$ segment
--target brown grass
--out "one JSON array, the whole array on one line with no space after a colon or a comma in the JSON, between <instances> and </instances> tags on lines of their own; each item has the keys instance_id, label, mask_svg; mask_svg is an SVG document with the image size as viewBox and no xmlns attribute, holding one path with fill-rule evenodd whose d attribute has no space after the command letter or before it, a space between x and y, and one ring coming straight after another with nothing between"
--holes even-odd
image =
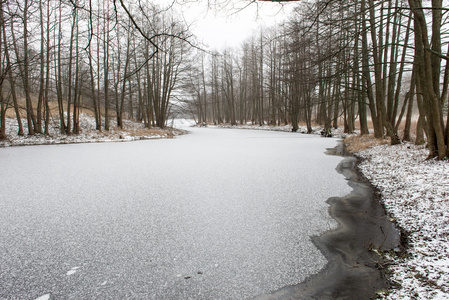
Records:
<instances>
[{"instance_id":1,"label":"brown grass","mask_svg":"<svg viewBox=\"0 0 449 300\"><path fill-rule=\"evenodd\" d=\"M372 147L380 145L388 144L390 143L390 139L389 138L381 139L374 138L374 135L370 134L371 135L363 135L351 136L345 139L344 142L346 146L346 150L350 152L351 153L355 153L366 149Z\"/></svg>"},{"instance_id":2,"label":"brown grass","mask_svg":"<svg viewBox=\"0 0 449 300\"><path fill-rule=\"evenodd\" d=\"M390 138L388 137L381 139L375 139L373 133L369 135L357 136L351 136L345 139L346 150L352 153L355 153L362 150L379 145L390 144ZM413 143L416 137L416 134L418 115L416 114L412 116L411 128L410 132L411 140ZM405 117L404 117L398 129L398 136L402 139L404 133L405 123ZM368 117L368 125L370 132L373 132L373 127L372 120ZM360 124L358 118L356 121L356 127L360 129Z\"/></svg>"},{"instance_id":3,"label":"brown grass","mask_svg":"<svg viewBox=\"0 0 449 300\"><path fill-rule=\"evenodd\" d=\"M120 129L116 128L116 130L127 132L130 136L147 136L166 135L170 137L174 137L171 131L167 129L154 128L148 129L149 128L135 129L137 130L131 129Z\"/></svg>"},{"instance_id":4,"label":"brown grass","mask_svg":"<svg viewBox=\"0 0 449 300\"><path fill-rule=\"evenodd\" d=\"M23 98L19 98L18 101L19 111L21 118L25 119L26 117L26 106L25 99ZM50 101L49 102L50 114L53 116L57 116L59 115L59 111L58 102L54 100ZM6 111L6 118L16 118L16 115L14 107L10 106ZM88 115L93 117L94 115L93 111L89 109L85 108L80 108L80 113L84 113ZM32 99L33 101L32 106L33 104L33 111L36 115L37 105L37 100ZM67 104L65 101L63 105L64 106L64 110L66 113L67 109Z\"/></svg>"}]
</instances>

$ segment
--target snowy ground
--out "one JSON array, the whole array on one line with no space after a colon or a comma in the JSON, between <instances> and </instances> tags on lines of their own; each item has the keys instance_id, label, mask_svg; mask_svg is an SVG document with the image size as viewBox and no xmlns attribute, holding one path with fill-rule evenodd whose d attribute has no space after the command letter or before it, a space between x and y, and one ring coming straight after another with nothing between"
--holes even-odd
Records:
<instances>
[{"instance_id":1,"label":"snowy ground","mask_svg":"<svg viewBox=\"0 0 449 300\"><path fill-rule=\"evenodd\" d=\"M122 130L116 128L116 123L113 119L110 124L112 129L108 132L104 131L101 132L96 130L95 119L87 114L80 114L80 121L81 133L77 135L66 135L60 133L59 123L55 121L50 124L49 135L40 134L36 134L32 136L27 136L27 125L26 120L22 120L23 126L24 136L18 136L18 125L16 119L6 119L6 128L7 140L0 140L0 147L14 146L31 145L56 144L87 143L96 142L108 142L129 141L147 139L169 138L182 133L182 131L169 129L163 130L157 128L149 129L144 128L144 124L133 122L128 120L124 120L124 125Z\"/></svg>"},{"instance_id":2,"label":"snowy ground","mask_svg":"<svg viewBox=\"0 0 449 300\"><path fill-rule=\"evenodd\" d=\"M208 125L209 127L232 128L244 129L259 130L279 131L286 132L292 132L292 126L290 125L277 126L267 125L259 125L247 124L245 125ZM342 127L337 129L332 129L332 137L343 138L347 136L344 132ZM319 126L313 126L311 134L316 135L320 135L324 128ZM297 133L306 134L307 132L307 126L299 126Z\"/></svg>"},{"instance_id":3,"label":"snowy ground","mask_svg":"<svg viewBox=\"0 0 449 300\"><path fill-rule=\"evenodd\" d=\"M394 146L384 145L375 147L356 153L362 160L359 169L381 193L382 200L389 214L407 234L408 244L405 254L400 256L388 253L393 262L389 269L391 273L391 280L398 288L386 293L384 297L388 299L449 299L449 166L447 161L426 160L428 152L424 147L406 143L401 145Z\"/></svg>"}]
</instances>

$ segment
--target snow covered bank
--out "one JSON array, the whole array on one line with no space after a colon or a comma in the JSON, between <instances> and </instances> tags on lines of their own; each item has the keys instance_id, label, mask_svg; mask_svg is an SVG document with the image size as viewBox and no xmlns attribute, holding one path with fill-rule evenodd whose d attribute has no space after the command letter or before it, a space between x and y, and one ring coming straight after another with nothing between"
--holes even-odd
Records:
<instances>
[{"instance_id":1,"label":"snow covered bank","mask_svg":"<svg viewBox=\"0 0 449 300\"><path fill-rule=\"evenodd\" d=\"M259 130L275 131L290 132L292 131L292 126L290 125L275 126L269 125L245 124L241 124L237 125L208 125L209 127L228 128L244 129ZM332 136L339 138L344 138L349 135L345 133L342 127L337 129L332 129ZM317 135L321 135L321 133L325 128L318 126L313 126L311 134ZM307 134L307 126L299 126L297 133Z\"/></svg>"},{"instance_id":2,"label":"snow covered bank","mask_svg":"<svg viewBox=\"0 0 449 300\"><path fill-rule=\"evenodd\" d=\"M16 119L6 119L6 130L7 140L0 140L0 147L31 145L66 144L77 143L106 142L132 141L136 140L149 139L169 138L183 133L184 131L172 128L166 129L153 128L149 129L145 128L143 123L139 123L127 120L123 120L124 124L123 129L116 128L116 123L112 121L110 125L112 129L108 132L104 131L101 132L95 129L95 119L87 114L80 114L80 134L69 135L61 134L58 122L53 122L49 128L49 135L41 134L18 136L18 125ZM27 133L27 123L22 119L24 133Z\"/></svg>"},{"instance_id":3,"label":"snow covered bank","mask_svg":"<svg viewBox=\"0 0 449 300\"><path fill-rule=\"evenodd\" d=\"M390 268L391 274L391 280L398 288L388 292L383 296L388 299L449 299L449 165L447 161L426 160L429 151L424 147L406 143L401 145L392 146L386 145L378 146L356 153L362 160L359 166L360 170L381 193L383 202L388 213L407 234L408 245L405 254L401 257L392 255L393 264Z\"/></svg>"}]
</instances>

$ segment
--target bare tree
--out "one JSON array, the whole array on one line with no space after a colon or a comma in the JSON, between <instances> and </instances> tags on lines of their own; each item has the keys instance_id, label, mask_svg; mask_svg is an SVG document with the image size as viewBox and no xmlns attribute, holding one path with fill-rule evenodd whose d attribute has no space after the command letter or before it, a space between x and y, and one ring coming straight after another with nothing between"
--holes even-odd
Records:
<instances>
[{"instance_id":1,"label":"bare tree","mask_svg":"<svg viewBox=\"0 0 449 300\"><path fill-rule=\"evenodd\" d=\"M441 96L440 87L441 61L442 57L441 48L442 5L442 0L433 0L431 6L432 20L431 37L430 37L427 24L425 10L420 0L409 0L409 5L412 10L414 19L415 47L415 54L417 66L417 80L418 80L423 99L420 113L424 116L426 125L426 133L429 151L429 158L436 158L443 159L449 155L448 150L449 138L445 136L445 130L443 116L443 110L444 100Z\"/></svg>"}]
</instances>

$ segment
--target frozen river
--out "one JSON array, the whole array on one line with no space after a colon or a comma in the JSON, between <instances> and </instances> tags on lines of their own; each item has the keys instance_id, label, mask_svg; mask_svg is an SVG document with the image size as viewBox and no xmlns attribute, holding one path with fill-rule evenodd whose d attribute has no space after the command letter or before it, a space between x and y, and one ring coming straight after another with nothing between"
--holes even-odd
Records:
<instances>
[{"instance_id":1,"label":"frozen river","mask_svg":"<svg viewBox=\"0 0 449 300\"><path fill-rule=\"evenodd\" d=\"M0 149L0 299L168 299L237 299L250 298L298 283L321 269L326 263L325 259L309 238L337 225L329 216L326 201L330 196L343 196L351 191L345 179L334 169L343 158L324 154L325 149L336 146L336 140L294 133L206 128L193 130L190 134L173 139L132 142L20 147Z\"/></svg>"}]
</instances>

